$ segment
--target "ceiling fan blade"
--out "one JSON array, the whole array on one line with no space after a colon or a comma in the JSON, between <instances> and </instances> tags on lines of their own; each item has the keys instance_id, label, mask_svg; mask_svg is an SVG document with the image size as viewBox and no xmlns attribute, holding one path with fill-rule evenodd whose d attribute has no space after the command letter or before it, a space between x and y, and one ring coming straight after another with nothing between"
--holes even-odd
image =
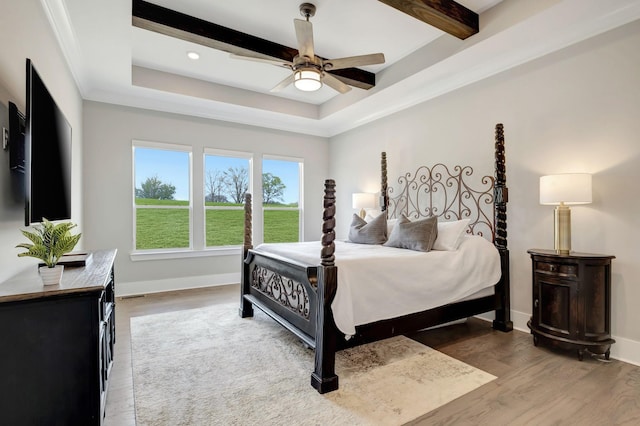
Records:
<instances>
[{"instance_id":1,"label":"ceiling fan blade","mask_svg":"<svg viewBox=\"0 0 640 426\"><path fill-rule=\"evenodd\" d=\"M350 91L351 87L347 85L330 74L328 73L324 73L322 79L323 83L324 83L335 90L342 94L344 94Z\"/></svg>"},{"instance_id":2,"label":"ceiling fan blade","mask_svg":"<svg viewBox=\"0 0 640 426\"><path fill-rule=\"evenodd\" d=\"M348 57L328 60L323 61L324 70L335 70L347 68L353 68L361 66L370 65L381 64L385 62L385 58L383 53L375 53L377 54L372 54Z\"/></svg>"},{"instance_id":3,"label":"ceiling fan blade","mask_svg":"<svg viewBox=\"0 0 640 426\"><path fill-rule=\"evenodd\" d=\"M314 51L313 32L312 23L306 20L294 19L295 30L298 43L298 50L301 57L305 56L313 60L315 56Z\"/></svg>"},{"instance_id":4,"label":"ceiling fan blade","mask_svg":"<svg viewBox=\"0 0 640 426\"><path fill-rule=\"evenodd\" d=\"M270 90L270 92L278 92L282 90L294 82L294 78L293 74L291 74Z\"/></svg>"},{"instance_id":5,"label":"ceiling fan blade","mask_svg":"<svg viewBox=\"0 0 640 426\"><path fill-rule=\"evenodd\" d=\"M230 54L230 58L257 62L270 64L291 69L293 65L293 63L283 60L279 60L258 56L249 56L233 54Z\"/></svg>"}]
</instances>

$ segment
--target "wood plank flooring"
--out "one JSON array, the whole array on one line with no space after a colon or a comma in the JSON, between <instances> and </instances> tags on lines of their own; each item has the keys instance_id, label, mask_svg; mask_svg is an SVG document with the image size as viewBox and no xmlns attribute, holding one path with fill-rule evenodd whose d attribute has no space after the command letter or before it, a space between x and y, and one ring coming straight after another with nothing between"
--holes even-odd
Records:
<instances>
[{"instance_id":1,"label":"wood plank flooring","mask_svg":"<svg viewBox=\"0 0 640 426\"><path fill-rule=\"evenodd\" d=\"M421 332L411 337L457 359L495 375L497 379L411 422L410 425L640 425L640 367L615 360L604 362L598 359L586 357L583 362L579 362L574 352L555 351L541 347L533 347L531 335L521 332L503 333L492 330L489 323L476 319L471 319L464 323ZM237 285L164 293L117 300L116 313L116 348L114 365L108 393L105 426L124 426L135 425L135 416L131 367L130 334L129 321L131 317L194 308L239 301L239 289Z\"/></svg>"}]
</instances>

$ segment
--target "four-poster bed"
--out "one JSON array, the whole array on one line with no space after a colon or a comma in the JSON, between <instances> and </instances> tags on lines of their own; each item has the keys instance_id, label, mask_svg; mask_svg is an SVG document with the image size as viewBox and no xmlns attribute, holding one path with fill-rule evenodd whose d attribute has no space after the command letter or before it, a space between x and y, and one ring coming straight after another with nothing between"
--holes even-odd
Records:
<instances>
[{"instance_id":1,"label":"four-poster bed","mask_svg":"<svg viewBox=\"0 0 640 426\"><path fill-rule=\"evenodd\" d=\"M487 284L492 291L473 294L443 305L363 324L355 324L355 333L343 333L336 324L332 304L339 286L335 236L335 182L329 178L325 183L321 249L318 263L253 248L251 240L252 227L251 196L247 193L245 201L245 229L242 257L241 304L239 312L241 317L252 317L254 305L292 332L315 351L315 364L311 379L312 385L320 394L338 389L338 377L335 372L335 352L345 348L419 330L486 312L495 311L494 330L511 331L509 292L509 253L507 248L506 205L508 198L506 183L503 125L498 123L495 132L495 176L484 176L479 181L471 182L472 168L468 166L456 166L451 170L443 164L419 168L414 174L406 173L398 179L399 189L397 193L388 185L386 154L382 152L381 169L381 212L391 218L405 216L412 220L433 216L446 221L468 219L467 234L481 236L492 242L499 255L497 262L498 278Z\"/></svg>"}]
</instances>

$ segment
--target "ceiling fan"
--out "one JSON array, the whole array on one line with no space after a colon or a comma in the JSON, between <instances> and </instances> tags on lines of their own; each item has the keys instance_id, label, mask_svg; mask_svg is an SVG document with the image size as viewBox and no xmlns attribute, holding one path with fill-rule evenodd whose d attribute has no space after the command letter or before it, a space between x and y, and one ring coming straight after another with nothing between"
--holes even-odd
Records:
<instances>
[{"instance_id":1,"label":"ceiling fan","mask_svg":"<svg viewBox=\"0 0 640 426\"><path fill-rule=\"evenodd\" d=\"M315 55L314 50L312 23L308 20L315 15L316 7L310 3L302 3L299 8L301 14L306 20L294 19L294 23L298 45L298 54L290 61L273 59L261 54L250 55L252 54L243 55L231 54L233 58L249 60L272 64L290 69L293 73L283 80L270 91L277 92L292 84L298 89L304 91L315 91L320 89L324 84L343 94L351 90L349 86L326 71L385 63L384 53L380 53L332 59L323 59Z\"/></svg>"}]
</instances>

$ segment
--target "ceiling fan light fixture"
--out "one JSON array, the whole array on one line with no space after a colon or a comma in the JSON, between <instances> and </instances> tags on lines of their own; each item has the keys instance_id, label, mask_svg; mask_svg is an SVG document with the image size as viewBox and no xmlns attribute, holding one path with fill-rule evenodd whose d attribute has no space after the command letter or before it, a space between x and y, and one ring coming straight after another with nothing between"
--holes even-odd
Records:
<instances>
[{"instance_id":1,"label":"ceiling fan light fixture","mask_svg":"<svg viewBox=\"0 0 640 426\"><path fill-rule=\"evenodd\" d=\"M307 68L295 71L294 76L294 85L298 90L305 91L315 91L319 90L322 86L321 75L316 69L312 68Z\"/></svg>"}]
</instances>

